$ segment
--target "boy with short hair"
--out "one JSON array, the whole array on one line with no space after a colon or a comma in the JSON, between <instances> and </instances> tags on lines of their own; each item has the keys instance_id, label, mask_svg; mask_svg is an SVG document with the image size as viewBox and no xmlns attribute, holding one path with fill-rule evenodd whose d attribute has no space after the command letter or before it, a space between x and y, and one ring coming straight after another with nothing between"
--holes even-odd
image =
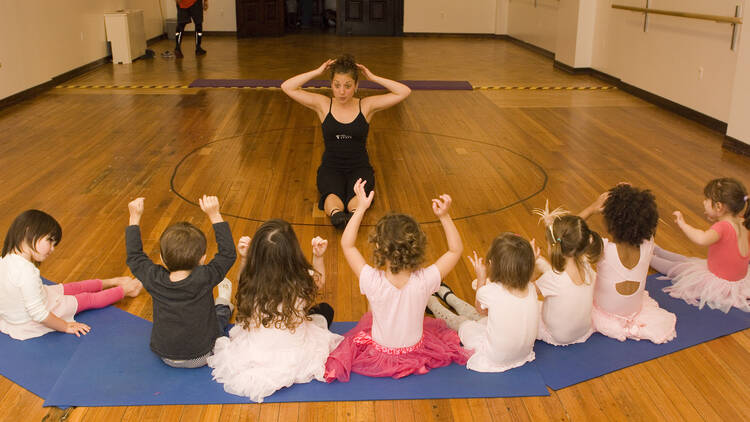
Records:
<instances>
[{"instance_id":1,"label":"boy with short hair","mask_svg":"<svg viewBox=\"0 0 750 422\"><path fill-rule=\"evenodd\" d=\"M160 250L162 261L166 267L154 264L143 251L139 224L144 208L144 198L137 198L129 203L130 223L126 230L127 265L153 298L153 325L150 344L151 349L169 366L187 368L204 366L213 349L215 340L223 335L232 312L231 298L232 284L225 276L235 261L236 252L228 224L224 222L219 211L219 203L217 197L204 195L199 201L200 206L212 222L219 253L205 266L206 237L198 228L187 222L182 222L171 225L162 233L160 240ZM214 302L213 287L219 284L219 296Z\"/></svg>"}]
</instances>

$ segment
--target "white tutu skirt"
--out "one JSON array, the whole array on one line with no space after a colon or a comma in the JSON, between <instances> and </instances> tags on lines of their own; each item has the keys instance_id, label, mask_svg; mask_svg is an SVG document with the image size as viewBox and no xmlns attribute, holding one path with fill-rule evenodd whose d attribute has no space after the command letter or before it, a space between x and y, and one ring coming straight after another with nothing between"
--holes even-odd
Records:
<instances>
[{"instance_id":1,"label":"white tutu skirt","mask_svg":"<svg viewBox=\"0 0 750 422\"><path fill-rule=\"evenodd\" d=\"M247 397L259 403L279 389L290 386L295 383L307 383L314 379L324 381L325 364L329 354L341 342L342 337L329 331L326 327L325 319L318 315L313 315L313 321L306 321L293 332L286 330L262 327L246 330L237 324L229 331L229 337L221 337L216 340L213 355L208 358L208 365L213 369L212 373L214 380L224 385L224 390L231 394Z\"/></svg>"},{"instance_id":2,"label":"white tutu skirt","mask_svg":"<svg viewBox=\"0 0 750 422\"><path fill-rule=\"evenodd\" d=\"M658 303L650 297L647 291L643 291L643 300L641 310L633 315L625 316L609 313L594 306L592 317L595 330L608 337L623 341L627 339L642 340L648 340L656 344L660 344L670 341L676 337L676 315L659 307Z\"/></svg>"},{"instance_id":3,"label":"white tutu skirt","mask_svg":"<svg viewBox=\"0 0 750 422\"><path fill-rule=\"evenodd\" d=\"M708 269L706 260L698 258L692 258L674 266L665 277L659 279L671 278L672 285L662 289L673 297L682 299L689 304L702 308L706 305L713 309L717 309L727 313L733 306L746 312L750 312L750 271L743 279L736 281L728 281L713 274Z\"/></svg>"}]
</instances>

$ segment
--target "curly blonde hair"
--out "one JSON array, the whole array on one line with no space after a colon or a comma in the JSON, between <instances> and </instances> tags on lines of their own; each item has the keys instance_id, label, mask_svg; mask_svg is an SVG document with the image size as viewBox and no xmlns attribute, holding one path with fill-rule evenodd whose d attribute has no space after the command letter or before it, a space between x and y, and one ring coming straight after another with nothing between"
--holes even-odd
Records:
<instances>
[{"instance_id":1,"label":"curly blonde hair","mask_svg":"<svg viewBox=\"0 0 750 422\"><path fill-rule=\"evenodd\" d=\"M373 258L376 265L382 269L387 263L391 272L395 274L403 270L415 271L424 261L424 256L427 238L417 222L409 215L397 213L388 213L379 220L369 237L369 242L374 244Z\"/></svg>"}]
</instances>

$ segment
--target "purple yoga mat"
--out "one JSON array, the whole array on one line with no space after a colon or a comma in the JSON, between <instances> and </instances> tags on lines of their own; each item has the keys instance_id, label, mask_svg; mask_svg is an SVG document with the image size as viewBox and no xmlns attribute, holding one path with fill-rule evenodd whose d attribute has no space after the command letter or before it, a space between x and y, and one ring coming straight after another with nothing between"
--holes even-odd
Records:
<instances>
[{"instance_id":1,"label":"purple yoga mat","mask_svg":"<svg viewBox=\"0 0 750 422\"><path fill-rule=\"evenodd\" d=\"M242 88L246 87L255 88L279 88L283 80L255 79L197 79L188 86L194 88L206 88L210 87L221 88ZM413 90L473 90L472 85L467 81L408 80L400 81ZM311 80L302 87L314 88L330 87L330 81L326 80ZM363 89L384 89L382 86L371 81L364 80L359 83L359 87Z\"/></svg>"}]
</instances>

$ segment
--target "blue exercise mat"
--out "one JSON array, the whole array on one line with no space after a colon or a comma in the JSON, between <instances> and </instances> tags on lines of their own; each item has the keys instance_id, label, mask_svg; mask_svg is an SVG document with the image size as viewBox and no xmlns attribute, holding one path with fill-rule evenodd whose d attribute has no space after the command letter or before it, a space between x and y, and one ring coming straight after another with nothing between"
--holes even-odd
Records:
<instances>
[{"instance_id":1,"label":"blue exercise mat","mask_svg":"<svg viewBox=\"0 0 750 422\"><path fill-rule=\"evenodd\" d=\"M666 344L657 344L644 340L639 341L629 340L623 342L595 333L584 343L558 347L539 341L535 343L536 363L547 385L555 391L638 363L644 362L698 344L745 329L750 328L750 315L733 307L728 314L706 307L701 309L674 298L660 290L671 283L667 280L656 280L662 274L655 274L647 278L647 289L651 297L657 301L661 307L675 314L677 318L676 328L677 337Z\"/></svg>"},{"instance_id":2,"label":"blue exercise mat","mask_svg":"<svg viewBox=\"0 0 750 422\"><path fill-rule=\"evenodd\" d=\"M46 399L44 406L102 406L249 403L250 399L225 393L222 386L212 380L210 368L178 369L167 367L149 349L151 323L115 308L109 308L99 315L97 325L108 328L90 331ZM435 369L424 375L413 375L397 380L389 378L372 378L352 374L350 382L328 384L314 381L285 388L266 398L266 402L338 401L486 397L543 396L549 394L542 378L535 365L531 363L501 374L476 373L458 365ZM354 323L334 323L333 330L342 333L353 327Z\"/></svg>"}]
</instances>

